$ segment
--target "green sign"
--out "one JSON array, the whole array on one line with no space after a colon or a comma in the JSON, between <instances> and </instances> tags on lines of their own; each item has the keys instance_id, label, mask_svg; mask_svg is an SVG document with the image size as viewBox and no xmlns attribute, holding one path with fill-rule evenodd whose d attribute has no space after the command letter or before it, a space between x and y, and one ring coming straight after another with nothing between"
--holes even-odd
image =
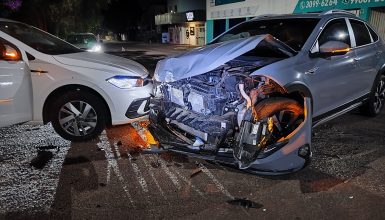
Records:
<instances>
[{"instance_id":1,"label":"green sign","mask_svg":"<svg viewBox=\"0 0 385 220\"><path fill-rule=\"evenodd\" d=\"M227 4L241 2L246 0L215 0L215 4L216 6L218 5L222 5Z\"/></svg>"},{"instance_id":2,"label":"green sign","mask_svg":"<svg viewBox=\"0 0 385 220\"><path fill-rule=\"evenodd\" d=\"M295 13L313 12L317 12L329 10L334 9L357 9L373 7L378 7L385 6L385 0L299 0L294 12Z\"/></svg>"}]
</instances>

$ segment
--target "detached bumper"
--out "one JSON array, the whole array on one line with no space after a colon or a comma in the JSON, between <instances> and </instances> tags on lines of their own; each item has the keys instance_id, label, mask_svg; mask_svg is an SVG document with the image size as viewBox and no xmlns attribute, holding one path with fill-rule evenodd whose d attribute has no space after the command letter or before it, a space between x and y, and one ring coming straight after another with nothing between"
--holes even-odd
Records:
<instances>
[{"instance_id":1,"label":"detached bumper","mask_svg":"<svg viewBox=\"0 0 385 220\"><path fill-rule=\"evenodd\" d=\"M250 167L245 171L263 175L278 175L290 173L297 171L301 169L308 164L311 158L311 148L310 150L312 120L311 119L311 112L306 111L306 118L304 122L284 146L265 157L260 159L256 159ZM232 150L224 151L220 151L215 154L209 154L196 150L192 149L189 145L170 130L161 112L155 109L151 109L149 117L151 123L149 129L152 134L159 142L164 149L188 155L189 156L207 160L211 160L230 165L238 169L238 162L234 159ZM310 109L310 100L306 99L306 109Z\"/></svg>"}]
</instances>

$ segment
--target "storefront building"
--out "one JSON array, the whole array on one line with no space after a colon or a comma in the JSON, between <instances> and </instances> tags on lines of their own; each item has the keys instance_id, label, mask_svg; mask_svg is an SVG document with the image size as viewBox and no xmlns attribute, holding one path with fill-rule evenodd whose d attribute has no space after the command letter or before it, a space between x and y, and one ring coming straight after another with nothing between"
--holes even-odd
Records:
<instances>
[{"instance_id":1,"label":"storefront building","mask_svg":"<svg viewBox=\"0 0 385 220\"><path fill-rule=\"evenodd\" d=\"M187 1L189 0L168 0L168 13L163 14L155 16L155 24L157 25L158 31L162 33L162 43L178 44L182 44L196 46L200 46L206 44L206 32L205 28L206 16L206 12L205 10L206 4L205 0Z\"/></svg>"},{"instance_id":2,"label":"storefront building","mask_svg":"<svg viewBox=\"0 0 385 220\"><path fill-rule=\"evenodd\" d=\"M265 14L286 14L297 13L320 12L335 9L341 9L351 11L370 23L379 33L385 40L385 0L288 0L284 1L280 0L206 0L207 13L206 32L206 44L217 36L235 25L239 23L257 16Z\"/></svg>"}]
</instances>

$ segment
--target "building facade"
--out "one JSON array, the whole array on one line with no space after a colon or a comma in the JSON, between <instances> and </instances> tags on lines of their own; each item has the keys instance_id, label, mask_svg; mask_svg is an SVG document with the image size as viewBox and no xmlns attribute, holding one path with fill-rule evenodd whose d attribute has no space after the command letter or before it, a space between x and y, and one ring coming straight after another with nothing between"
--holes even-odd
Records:
<instances>
[{"instance_id":1,"label":"building facade","mask_svg":"<svg viewBox=\"0 0 385 220\"><path fill-rule=\"evenodd\" d=\"M162 43L180 44L184 44L196 46L203 45L206 43L206 31L205 27L206 17L206 0L167 0L167 7L168 11L167 13L155 16L155 24L157 25L158 31L162 33Z\"/></svg>"},{"instance_id":2,"label":"building facade","mask_svg":"<svg viewBox=\"0 0 385 220\"><path fill-rule=\"evenodd\" d=\"M356 14L365 20L369 21L372 25L385 40L385 0L284 0L206 0L207 19L206 26L206 43L210 42L213 39L220 34L237 24L259 15L268 14L286 14L297 13L320 12L335 9L341 9L350 11Z\"/></svg>"}]
</instances>

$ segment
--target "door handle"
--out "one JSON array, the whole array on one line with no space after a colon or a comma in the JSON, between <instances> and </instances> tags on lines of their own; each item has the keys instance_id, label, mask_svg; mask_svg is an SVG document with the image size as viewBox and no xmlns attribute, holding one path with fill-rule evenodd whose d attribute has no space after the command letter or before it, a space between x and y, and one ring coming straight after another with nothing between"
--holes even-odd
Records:
<instances>
[{"instance_id":1,"label":"door handle","mask_svg":"<svg viewBox=\"0 0 385 220\"><path fill-rule=\"evenodd\" d=\"M355 67L357 67L359 60L358 58L353 58L352 66L353 65Z\"/></svg>"},{"instance_id":2,"label":"door handle","mask_svg":"<svg viewBox=\"0 0 385 220\"><path fill-rule=\"evenodd\" d=\"M33 73L37 73L40 74L44 73L48 73L48 71L42 70L29 70Z\"/></svg>"}]
</instances>

